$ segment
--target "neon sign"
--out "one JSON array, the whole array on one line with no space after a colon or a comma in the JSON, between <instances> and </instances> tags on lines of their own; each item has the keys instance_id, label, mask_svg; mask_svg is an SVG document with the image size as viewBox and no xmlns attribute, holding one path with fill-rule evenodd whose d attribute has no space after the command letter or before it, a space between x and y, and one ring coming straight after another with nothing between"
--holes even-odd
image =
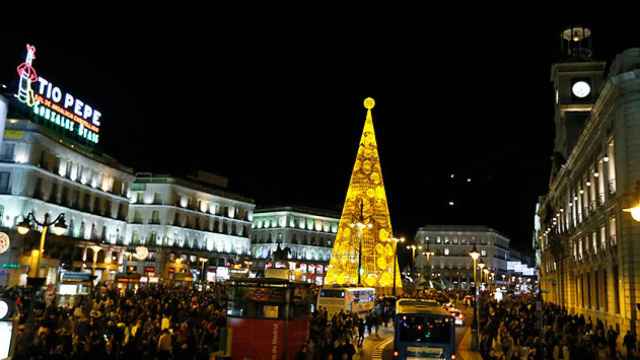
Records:
<instances>
[{"instance_id":1,"label":"neon sign","mask_svg":"<svg viewBox=\"0 0 640 360\"><path fill-rule=\"evenodd\" d=\"M52 123L93 143L98 143L99 136L101 112L42 77L38 75L32 64L35 58L36 48L27 44L27 54L24 62L17 67L19 78L18 92L15 96L21 102L31 108L33 113Z\"/></svg>"}]
</instances>

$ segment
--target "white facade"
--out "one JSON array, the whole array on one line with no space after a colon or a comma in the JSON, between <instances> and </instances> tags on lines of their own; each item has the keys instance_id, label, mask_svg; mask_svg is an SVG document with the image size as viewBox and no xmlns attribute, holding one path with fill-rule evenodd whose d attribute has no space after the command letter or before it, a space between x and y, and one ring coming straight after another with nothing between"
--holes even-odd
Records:
<instances>
[{"instance_id":1,"label":"white facade","mask_svg":"<svg viewBox=\"0 0 640 360\"><path fill-rule=\"evenodd\" d=\"M184 179L157 177L141 174L136 178L132 170L123 166L110 157L59 136L55 131L27 120L10 118L7 122L0 151L0 229L11 235L11 250L0 256L0 263L21 263L18 269L0 271L0 283L16 282L17 275L27 272L30 260L29 250L34 247L41 229L34 224L32 232L24 236L16 234L15 227L30 212L41 222L47 213L52 219L64 213L68 229L62 237L48 237L39 275L54 279L59 266L68 259L73 267L89 271L94 265L100 274L110 272L111 276L102 276L113 279L116 272L125 271L124 265L131 266L130 270L137 272L151 272L165 276L170 272L189 272L190 268L200 269L201 260L216 256L209 262L209 266L226 266L228 260L239 260L240 255L250 255L250 232L254 202L219 188L226 186L226 180L206 173L202 178ZM150 255L145 262L124 254L137 245L147 245ZM179 257L184 260L176 266L175 260ZM173 261L170 268L164 264Z\"/></svg>"},{"instance_id":2,"label":"white facade","mask_svg":"<svg viewBox=\"0 0 640 360\"><path fill-rule=\"evenodd\" d=\"M217 194L215 189L186 180L163 176L149 175L138 175L130 193L131 202L125 244L139 244L241 255L250 255L250 242L249 237L252 213L255 206L251 200L243 199L236 195L225 194Z\"/></svg>"},{"instance_id":3,"label":"white facade","mask_svg":"<svg viewBox=\"0 0 640 360\"><path fill-rule=\"evenodd\" d=\"M67 236L85 240L104 240L114 243L125 231L129 202L127 196L129 185L134 178L130 170L103 156L82 152L73 145L65 144L61 139L57 142L42 134L39 126L24 120L11 119L7 125L0 154L0 206L2 226L12 228L29 212L33 212L37 219L42 220L47 212L53 217L61 213L65 214L68 227Z\"/></svg>"},{"instance_id":4,"label":"white facade","mask_svg":"<svg viewBox=\"0 0 640 360\"><path fill-rule=\"evenodd\" d=\"M255 259L267 259L273 251L277 249L278 242L282 248L287 247L291 249L290 259L296 260L328 263L335 238L339 221L338 215L325 214L325 212L316 210L290 207L283 208L261 209L255 212L253 220L253 231L251 237L251 252Z\"/></svg>"},{"instance_id":5,"label":"white facade","mask_svg":"<svg viewBox=\"0 0 640 360\"><path fill-rule=\"evenodd\" d=\"M487 268L496 274L495 280L500 280L502 274L507 274L507 261L509 257L509 248L510 240L493 229L482 226L452 225L428 225L420 228L416 233L415 244L423 247L420 251L416 250L416 266L422 273L426 269L431 272L432 277L438 277L449 282L464 282L468 283L473 281L472 260L469 254L472 250L474 245L481 256L480 260L485 263ZM429 260L422 253L428 249L434 253Z\"/></svg>"}]
</instances>

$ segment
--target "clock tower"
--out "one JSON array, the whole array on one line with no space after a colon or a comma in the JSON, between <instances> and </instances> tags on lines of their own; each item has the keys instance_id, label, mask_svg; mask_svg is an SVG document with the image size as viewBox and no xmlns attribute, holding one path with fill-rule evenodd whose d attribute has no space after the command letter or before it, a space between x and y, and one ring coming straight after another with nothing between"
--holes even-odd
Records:
<instances>
[{"instance_id":1,"label":"clock tower","mask_svg":"<svg viewBox=\"0 0 640 360\"><path fill-rule=\"evenodd\" d=\"M596 61L592 60L592 42L591 29L584 27L572 27L560 32L561 60L557 63L553 64L551 68L551 80L554 85L555 117L555 130L554 165L560 165L568 158L590 114L604 80L605 62Z\"/></svg>"}]
</instances>

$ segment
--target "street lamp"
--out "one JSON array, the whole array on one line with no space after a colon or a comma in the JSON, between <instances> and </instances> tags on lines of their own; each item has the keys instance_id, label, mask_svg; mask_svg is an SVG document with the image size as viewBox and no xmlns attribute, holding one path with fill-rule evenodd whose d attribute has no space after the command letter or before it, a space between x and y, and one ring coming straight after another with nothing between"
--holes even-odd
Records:
<instances>
[{"instance_id":1,"label":"street lamp","mask_svg":"<svg viewBox=\"0 0 640 360\"><path fill-rule=\"evenodd\" d=\"M208 261L208 258L199 257L199 261L202 262L202 281L203 283L206 282L205 271L205 265Z\"/></svg>"},{"instance_id":2,"label":"street lamp","mask_svg":"<svg viewBox=\"0 0 640 360\"><path fill-rule=\"evenodd\" d=\"M415 253L416 249L421 250L422 248L422 246L410 245L406 247L407 249L412 251L412 263L413 267L412 272L412 277L414 280L415 283L415 267L416 269L415 262Z\"/></svg>"},{"instance_id":3,"label":"street lamp","mask_svg":"<svg viewBox=\"0 0 640 360\"><path fill-rule=\"evenodd\" d=\"M370 221L371 217L364 217L364 202L365 201L361 200L360 205L360 212L353 222L350 227L356 229L359 241L358 260L357 285L360 287L362 286L361 282L362 264L362 251L363 229L370 229L374 226Z\"/></svg>"},{"instance_id":4,"label":"street lamp","mask_svg":"<svg viewBox=\"0 0 640 360\"><path fill-rule=\"evenodd\" d=\"M485 277L485 281L487 284L487 289L489 286L489 279L490 281L489 277L490 271L488 268L484 268L483 271L485 276L483 277Z\"/></svg>"},{"instance_id":5,"label":"street lamp","mask_svg":"<svg viewBox=\"0 0 640 360\"><path fill-rule=\"evenodd\" d=\"M91 275L94 276L95 276L96 265L97 265L98 254L102 247L98 245L93 245L89 247L92 251L93 256L92 267Z\"/></svg>"},{"instance_id":6,"label":"street lamp","mask_svg":"<svg viewBox=\"0 0 640 360\"><path fill-rule=\"evenodd\" d=\"M46 212L44 220L41 222L37 220L31 211L20 223L16 225L17 232L21 235L25 235L30 231L32 222L42 227L39 246L38 250L32 250L32 256L35 256L35 262L30 272L31 274L30 278L38 278L39 269L42 256L44 249L46 239L46 235L49 229L51 229L52 234L60 236L67 230L64 213L59 214L52 222L50 219L50 215Z\"/></svg>"},{"instance_id":7,"label":"street lamp","mask_svg":"<svg viewBox=\"0 0 640 360\"><path fill-rule=\"evenodd\" d=\"M622 210L625 212L629 212L634 220L638 222L640 222L640 181L639 179L636 183L636 198L638 202L637 202L635 206L628 208Z\"/></svg>"},{"instance_id":8,"label":"street lamp","mask_svg":"<svg viewBox=\"0 0 640 360\"><path fill-rule=\"evenodd\" d=\"M472 343L471 345L472 349L477 349L478 347L479 322L478 315L479 317L478 304L478 295L477 268L477 261L481 254L477 250L474 242L472 250L469 254L473 261L473 274L475 290L474 299L475 299L474 314L474 322L476 322L476 327L472 327Z\"/></svg>"},{"instance_id":9,"label":"street lamp","mask_svg":"<svg viewBox=\"0 0 640 360\"><path fill-rule=\"evenodd\" d=\"M422 254L426 257L428 270L429 270L428 274L427 281L430 281L431 277L431 265L430 261L431 257L435 255L436 254L432 251L430 251L429 242L430 241L426 241L426 249Z\"/></svg>"},{"instance_id":10,"label":"street lamp","mask_svg":"<svg viewBox=\"0 0 640 360\"><path fill-rule=\"evenodd\" d=\"M480 283L484 282L483 281L483 269L484 269L486 265L485 263L481 261L478 265L478 267L480 271Z\"/></svg>"},{"instance_id":11,"label":"street lamp","mask_svg":"<svg viewBox=\"0 0 640 360\"><path fill-rule=\"evenodd\" d=\"M396 297L396 276L397 250L397 242L404 243L405 239L402 237L399 238L391 237L390 240L393 244L394 255L393 266L394 271L393 272L393 296Z\"/></svg>"}]
</instances>

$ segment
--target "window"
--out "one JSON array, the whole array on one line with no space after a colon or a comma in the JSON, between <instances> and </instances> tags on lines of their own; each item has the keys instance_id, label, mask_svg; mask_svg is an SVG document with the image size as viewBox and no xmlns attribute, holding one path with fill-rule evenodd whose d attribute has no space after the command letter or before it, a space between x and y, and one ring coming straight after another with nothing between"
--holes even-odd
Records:
<instances>
[{"instance_id":1,"label":"window","mask_svg":"<svg viewBox=\"0 0 640 360\"><path fill-rule=\"evenodd\" d=\"M604 225L603 225L600 230L600 241L602 250L606 250L607 246L606 235L606 229Z\"/></svg>"},{"instance_id":2,"label":"window","mask_svg":"<svg viewBox=\"0 0 640 360\"><path fill-rule=\"evenodd\" d=\"M0 150L0 161L14 161L15 153L15 143L8 143L4 142Z\"/></svg>"},{"instance_id":3,"label":"window","mask_svg":"<svg viewBox=\"0 0 640 360\"><path fill-rule=\"evenodd\" d=\"M9 194L10 192L9 179L10 181L10 173L8 172L0 172L0 193L5 194Z\"/></svg>"},{"instance_id":4,"label":"window","mask_svg":"<svg viewBox=\"0 0 640 360\"><path fill-rule=\"evenodd\" d=\"M450 242L449 238L446 236L444 238L444 244L449 244Z\"/></svg>"},{"instance_id":5,"label":"window","mask_svg":"<svg viewBox=\"0 0 640 360\"><path fill-rule=\"evenodd\" d=\"M90 212L92 211L91 206L91 195L88 193L86 193L84 197L83 209L86 211Z\"/></svg>"},{"instance_id":6,"label":"window","mask_svg":"<svg viewBox=\"0 0 640 360\"><path fill-rule=\"evenodd\" d=\"M132 232L131 243L134 244L138 244L140 241L140 239L138 231L134 231Z\"/></svg>"},{"instance_id":7,"label":"window","mask_svg":"<svg viewBox=\"0 0 640 360\"><path fill-rule=\"evenodd\" d=\"M153 209L152 214L151 224L160 224L159 210L154 210Z\"/></svg>"},{"instance_id":8,"label":"window","mask_svg":"<svg viewBox=\"0 0 640 360\"><path fill-rule=\"evenodd\" d=\"M482 257L486 257L487 256L486 254L486 250L484 249L481 250L481 255Z\"/></svg>"},{"instance_id":9,"label":"window","mask_svg":"<svg viewBox=\"0 0 640 360\"><path fill-rule=\"evenodd\" d=\"M619 281L619 277L618 266L614 266L612 272L613 270L613 279L614 299L615 313L620 315L620 305L619 288L620 286Z\"/></svg>"},{"instance_id":10,"label":"window","mask_svg":"<svg viewBox=\"0 0 640 360\"><path fill-rule=\"evenodd\" d=\"M592 240L593 250L594 254L597 254L598 250L598 245L597 232L592 232ZM597 290L597 281L596 282L596 292ZM597 277L595 278L597 279Z\"/></svg>"},{"instance_id":11,"label":"window","mask_svg":"<svg viewBox=\"0 0 640 360\"><path fill-rule=\"evenodd\" d=\"M441 243L441 237L439 236L437 236L436 243L439 244Z\"/></svg>"},{"instance_id":12,"label":"window","mask_svg":"<svg viewBox=\"0 0 640 360\"><path fill-rule=\"evenodd\" d=\"M458 243L458 238L454 236L452 241L453 243L453 244L457 245Z\"/></svg>"},{"instance_id":13,"label":"window","mask_svg":"<svg viewBox=\"0 0 640 360\"><path fill-rule=\"evenodd\" d=\"M444 255L447 256L449 255L449 248L445 248L444 251Z\"/></svg>"},{"instance_id":14,"label":"window","mask_svg":"<svg viewBox=\"0 0 640 360\"><path fill-rule=\"evenodd\" d=\"M598 181L598 190L599 204L603 204L605 200L605 183L604 185L603 162L598 160L596 174L595 172L594 177L597 177Z\"/></svg>"},{"instance_id":15,"label":"window","mask_svg":"<svg viewBox=\"0 0 640 360\"><path fill-rule=\"evenodd\" d=\"M142 215L140 211L139 210L135 210L134 213L133 223L136 223L141 224L142 222Z\"/></svg>"},{"instance_id":16,"label":"window","mask_svg":"<svg viewBox=\"0 0 640 360\"><path fill-rule=\"evenodd\" d=\"M617 244L616 233L616 221L615 217L611 217L609 220L609 233L610 241L611 246L615 246Z\"/></svg>"},{"instance_id":17,"label":"window","mask_svg":"<svg viewBox=\"0 0 640 360\"><path fill-rule=\"evenodd\" d=\"M606 162L608 165L608 177L609 193L613 195L616 191L615 161L614 146L614 140L612 139L609 143L607 149L607 153L605 157Z\"/></svg>"},{"instance_id":18,"label":"window","mask_svg":"<svg viewBox=\"0 0 640 360\"><path fill-rule=\"evenodd\" d=\"M602 269L602 280L603 280L602 284L603 292L602 290L603 299L603 303L604 311L607 312L608 310L608 301L607 296L608 292L607 283L607 274L606 269Z\"/></svg>"}]
</instances>

